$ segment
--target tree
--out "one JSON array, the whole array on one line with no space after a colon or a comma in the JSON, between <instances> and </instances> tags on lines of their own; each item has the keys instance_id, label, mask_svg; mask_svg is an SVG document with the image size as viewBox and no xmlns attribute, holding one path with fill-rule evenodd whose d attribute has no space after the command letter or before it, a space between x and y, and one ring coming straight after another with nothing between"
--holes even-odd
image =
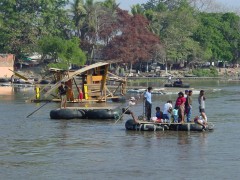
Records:
<instances>
[{"instance_id":1,"label":"tree","mask_svg":"<svg viewBox=\"0 0 240 180\"><path fill-rule=\"evenodd\" d=\"M91 61L94 56L94 50L98 48L98 44L101 40L105 40L106 42L107 35L105 34L107 30L106 30L109 26L114 20L114 14L115 10L118 6L118 4L114 1L116 0L107 0L103 2L94 2L93 0L89 0L84 3L84 2L79 0L75 0L73 5L72 7L74 15L73 19L75 23L77 30L77 31L76 35L80 38L82 43L81 44L82 49L88 52L88 56Z\"/></svg>"},{"instance_id":2,"label":"tree","mask_svg":"<svg viewBox=\"0 0 240 180\"><path fill-rule=\"evenodd\" d=\"M156 34L162 39L163 47L165 48L166 58L164 61L165 65L170 64L170 65L175 62L185 62L185 61L189 62L197 58L201 57L202 51L199 45L199 43L192 38L193 33L198 26L198 22L196 18L196 13L197 14L194 10L186 0L180 0L176 1L172 0L168 1L159 0L157 1L151 0L141 6L145 8L145 15L150 21L150 26L152 31Z\"/></svg>"},{"instance_id":3,"label":"tree","mask_svg":"<svg viewBox=\"0 0 240 180\"><path fill-rule=\"evenodd\" d=\"M196 41L199 41L201 46L206 50L211 53L211 60L215 61L220 60L227 61L231 62L231 61L235 62L238 59L239 55L239 45L240 39L239 30L240 17L233 13L201 13L200 18L201 24L194 34L193 37Z\"/></svg>"},{"instance_id":4,"label":"tree","mask_svg":"<svg viewBox=\"0 0 240 180\"><path fill-rule=\"evenodd\" d=\"M2 25L0 27L0 48L1 52L9 52L14 54L18 57L19 54L23 53L27 53L37 51L37 42L42 36L49 35L54 35L67 36L69 32L70 26L70 21L68 21L66 11L64 8L68 0L44 0L46 1L38 0L26 0L22 1L18 0L1 0L0 12L0 16L2 21Z\"/></svg>"},{"instance_id":5,"label":"tree","mask_svg":"<svg viewBox=\"0 0 240 180\"><path fill-rule=\"evenodd\" d=\"M159 39L157 36L150 32L149 27L149 23L146 18L141 15L136 15L132 16L127 13L129 12L119 9L117 11L117 18L116 27L117 28L113 29L115 36L112 37L110 42L106 46L103 51L105 57L109 59L119 59L127 63L133 63L139 61L149 61L153 57L153 53L154 49L153 48L156 44L160 43Z\"/></svg>"},{"instance_id":6,"label":"tree","mask_svg":"<svg viewBox=\"0 0 240 180\"><path fill-rule=\"evenodd\" d=\"M86 56L85 55L79 47L79 40L78 38L74 38L70 40L64 40L59 37L58 37L47 36L42 38L39 42L39 46L41 50L41 52L45 55L50 55L53 59L56 62L49 64L50 67L54 67L63 69L67 69L73 64L78 65L82 65L84 64L86 60Z\"/></svg>"}]
</instances>

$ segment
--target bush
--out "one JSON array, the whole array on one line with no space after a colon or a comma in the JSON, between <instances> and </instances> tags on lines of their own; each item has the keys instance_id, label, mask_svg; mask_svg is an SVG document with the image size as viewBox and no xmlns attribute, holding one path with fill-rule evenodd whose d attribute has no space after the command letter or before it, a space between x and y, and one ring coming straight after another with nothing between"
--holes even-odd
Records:
<instances>
[{"instance_id":1,"label":"bush","mask_svg":"<svg viewBox=\"0 0 240 180\"><path fill-rule=\"evenodd\" d=\"M218 76L218 72L216 68L215 67L211 67L208 69L195 69L193 70L193 74L199 77L216 77Z\"/></svg>"}]
</instances>

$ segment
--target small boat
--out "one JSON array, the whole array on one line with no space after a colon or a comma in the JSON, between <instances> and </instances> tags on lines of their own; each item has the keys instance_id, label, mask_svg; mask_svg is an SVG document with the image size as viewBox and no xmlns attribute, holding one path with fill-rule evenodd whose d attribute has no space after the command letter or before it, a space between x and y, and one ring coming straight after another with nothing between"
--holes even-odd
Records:
<instances>
[{"instance_id":1,"label":"small boat","mask_svg":"<svg viewBox=\"0 0 240 180\"><path fill-rule=\"evenodd\" d=\"M173 84L171 83L167 83L163 86L166 87L172 87L185 88L189 88L190 87L189 83L187 83L179 84L174 82Z\"/></svg>"},{"instance_id":2,"label":"small boat","mask_svg":"<svg viewBox=\"0 0 240 180\"><path fill-rule=\"evenodd\" d=\"M10 79L8 78L0 78L0 83L3 83L10 82Z\"/></svg>"},{"instance_id":3,"label":"small boat","mask_svg":"<svg viewBox=\"0 0 240 180\"><path fill-rule=\"evenodd\" d=\"M126 121L125 126L126 130L145 131L162 131L166 130L173 131L211 131L214 129L214 125L213 124L209 122L207 127L205 128L203 128L203 126L196 123L159 123L144 121L140 121L137 123L135 123L133 119L130 119Z\"/></svg>"}]
</instances>

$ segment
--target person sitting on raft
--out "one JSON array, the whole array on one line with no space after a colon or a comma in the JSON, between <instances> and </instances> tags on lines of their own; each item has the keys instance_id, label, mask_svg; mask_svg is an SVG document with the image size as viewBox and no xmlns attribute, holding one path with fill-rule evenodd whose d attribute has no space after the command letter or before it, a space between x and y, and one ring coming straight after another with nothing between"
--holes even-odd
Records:
<instances>
[{"instance_id":1,"label":"person sitting on raft","mask_svg":"<svg viewBox=\"0 0 240 180\"><path fill-rule=\"evenodd\" d=\"M204 130L207 126L207 121L202 118L202 116L197 116L194 118L194 122L203 126Z\"/></svg>"},{"instance_id":2,"label":"person sitting on raft","mask_svg":"<svg viewBox=\"0 0 240 180\"><path fill-rule=\"evenodd\" d=\"M174 82L174 85L182 85L183 83L181 79L176 79L178 80Z\"/></svg>"},{"instance_id":3,"label":"person sitting on raft","mask_svg":"<svg viewBox=\"0 0 240 180\"><path fill-rule=\"evenodd\" d=\"M136 104L136 100L135 97L131 97L128 104L128 107L122 109L122 113L126 114L131 115L135 123L138 124L139 122L135 115L134 114L131 110L129 110L130 107L135 105Z\"/></svg>"},{"instance_id":4,"label":"person sitting on raft","mask_svg":"<svg viewBox=\"0 0 240 180\"><path fill-rule=\"evenodd\" d=\"M163 121L163 113L160 108L161 107L156 107L156 117L152 117L151 120L152 121L158 123L162 123Z\"/></svg>"}]
</instances>

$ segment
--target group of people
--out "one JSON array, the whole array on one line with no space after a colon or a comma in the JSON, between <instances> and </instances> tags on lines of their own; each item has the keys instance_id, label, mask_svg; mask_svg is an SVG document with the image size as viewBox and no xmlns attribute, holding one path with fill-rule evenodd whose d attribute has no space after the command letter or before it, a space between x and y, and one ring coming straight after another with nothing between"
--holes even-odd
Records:
<instances>
[{"instance_id":1,"label":"group of people","mask_svg":"<svg viewBox=\"0 0 240 180\"><path fill-rule=\"evenodd\" d=\"M168 83L170 83L176 85L182 85L183 83L181 79L179 77L176 81L172 82L172 75L169 75L168 78Z\"/></svg>"},{"instance_id":2,"label":"group of people","mask_svg":"<svg viewBox=\"0 0 240 180\"><path fill-rule=\"evenodd\" d=\"M145 107L145 116L147 121L152 121L160 123L166 122L171 123L169 122L180 123L184 123L186 118L186 122L191 122L192 108L193 99L192 98L192 90L185 90L185 95L183 92L179 92L174 107L171 100L169 100L165 103L163 107L163 111L162 112L160 106L156 107L156 113L154 117L151 116L152 106L152 97L151 90L152 92L152 87L148 87L147 91L144 93ZM205 97L204 90L201 90L198 97L199 109L200 115L194 118L194 122L206 127L207 123L207 117L205 111ZM133 115L133 117L136 123L138 121L137 120Z\"/></svg>"},{"instance_id":3,"label":"group of people","mask_svg":"<svg viewBox=\"0 0 240 180\"><path fill-rule=\"evenodd\" d=\"M72 89L63 81L62 81L60 86L58 88L58 93L60 97L61 101L60 109L61 108L66 108L67 98L67 94L68 90ZM81 89L81 88L78 87L78 93L79 91L78 98L78 102L82 103L83 101L83 93Z\"/></svg>"}]
</instances>

